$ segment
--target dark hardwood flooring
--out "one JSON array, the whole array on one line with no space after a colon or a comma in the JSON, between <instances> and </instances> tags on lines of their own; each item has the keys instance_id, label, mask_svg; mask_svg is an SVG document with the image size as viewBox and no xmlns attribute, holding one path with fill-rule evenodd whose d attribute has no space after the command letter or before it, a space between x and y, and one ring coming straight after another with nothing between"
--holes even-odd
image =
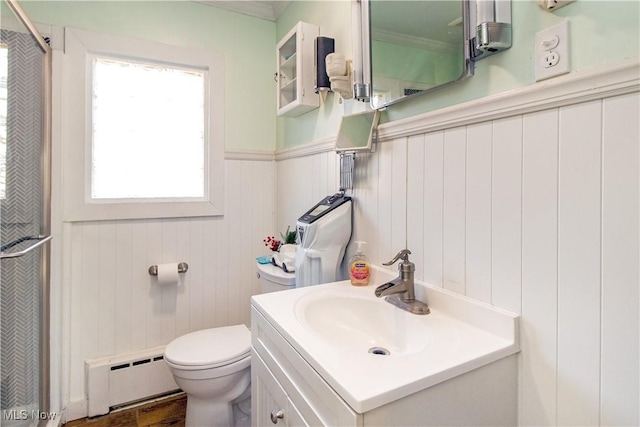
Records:
<instances>
[{"instance_id":1,"label":"dark hardwood flooring","mask_svg":"<svg viewBox=\"0 0 640 427\"><path fill-rule=\"evenodd\" d=\"M63 425L63 427L185 427L186 401L186 395L183 393L178 393L167 397L150 402L123 408L112 411L108 414L102 416L71 421Z\"/></svg>"}]
</instances>

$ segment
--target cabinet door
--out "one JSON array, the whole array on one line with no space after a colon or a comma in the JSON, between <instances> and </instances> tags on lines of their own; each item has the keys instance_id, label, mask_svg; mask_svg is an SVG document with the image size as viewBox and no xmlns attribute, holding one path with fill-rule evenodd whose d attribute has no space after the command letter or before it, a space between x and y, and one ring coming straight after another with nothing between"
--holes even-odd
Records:
<instances>
[{"instance_id":1,"label":"cabinet door","mask_svg":"<svg viewBox=\"0 0 640 427\"><path fill-rule=\"evenodd\" d=\"M287 403L286 420L286 425L289 427L309 427L309 425L289 398Z\"/></svg>"},{"instance_id":2,"label":"cabinet door","mask_svg":"<svg viewBox=\"0 0 640 427\"><path fill-rule=\"evenodd\" d=\"M277 56L276 60L277 68L277 116L284 116L295 117L319 107L319 96L315 91L315 40L319 33L319 27L309 23L299 22L290 31L277 45L276 50Z\"/></svg>"},{"instance_id":3,"label":"cabinet door","mask_svg":"<svg viewBox=\"0 0 640 427\"><path fill-rule=\"evenodd\" d=\"M252 427L264 427L272 425L291 427L306 427L308 426L297 409L288 398L285 392L259 356L254 352L252 356Z\"/></svg>"}]
</instances>

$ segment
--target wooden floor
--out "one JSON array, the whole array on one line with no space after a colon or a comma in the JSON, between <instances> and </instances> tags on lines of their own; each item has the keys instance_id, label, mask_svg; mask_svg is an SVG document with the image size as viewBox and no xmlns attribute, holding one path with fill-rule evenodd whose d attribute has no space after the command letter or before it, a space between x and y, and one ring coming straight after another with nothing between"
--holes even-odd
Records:
<instances>
[{"instance_id":1,"label":"wooden floor","mask_svg":"<svg viewBox=\"0 0 640 427\"><path fill-rule=\"evenodd\" d=\"M169 427L184 427L185 423L186 405L186 395L183 393L179 393L155 401L121 409L115 410L106 415L102 416L71 421L63 425L63 427Z\"/></svg>"}]
</instances>

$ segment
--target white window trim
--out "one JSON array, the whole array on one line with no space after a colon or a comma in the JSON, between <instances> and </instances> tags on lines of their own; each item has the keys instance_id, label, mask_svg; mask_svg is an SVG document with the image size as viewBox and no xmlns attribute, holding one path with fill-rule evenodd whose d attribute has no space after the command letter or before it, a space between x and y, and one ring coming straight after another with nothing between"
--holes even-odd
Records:
<instances>
[{"instance_id":1,"label":"white window trim","mask_svg":"<svg viewBox=\"0 0 640 427\"><path fill-rule=\"evenodd\" d=\"M224 60L223 55L215 52L199 51L148 41L103 34L77 29L66 28L63 81L63 105L62 110L64 214L64 220L68 222L101 220L212 216L223 215L224 193ZM208 78L205 102L208 106L208 116L205 121L206 147L205 158L208 163L208 180L205 184L205 200L195 201L174 199L128 200L124 201L94 200L90 199L91 171L91 88L92 58L97 56L129 58L133 61L146 61L187 66L204 70Z\"/></svg>"}]
</instances>

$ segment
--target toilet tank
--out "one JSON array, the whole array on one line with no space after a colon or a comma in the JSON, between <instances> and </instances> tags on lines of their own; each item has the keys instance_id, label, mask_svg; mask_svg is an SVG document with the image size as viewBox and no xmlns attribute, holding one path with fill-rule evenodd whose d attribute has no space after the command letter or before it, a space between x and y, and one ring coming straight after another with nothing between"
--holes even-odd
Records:
<instances>
[{"instance_id":1,"label":"toilet tank","mask_svg":"<svg viewBox=\"0 0 640 427\"><path fill-rule=\"evenodd\" d=\"M271 264L261 264L257 264L258 275L261 285L261 293L266 293L296 288L295 287L295 273L288 273L283 271L282 269Z\"/></svg>"}]
</instances>

